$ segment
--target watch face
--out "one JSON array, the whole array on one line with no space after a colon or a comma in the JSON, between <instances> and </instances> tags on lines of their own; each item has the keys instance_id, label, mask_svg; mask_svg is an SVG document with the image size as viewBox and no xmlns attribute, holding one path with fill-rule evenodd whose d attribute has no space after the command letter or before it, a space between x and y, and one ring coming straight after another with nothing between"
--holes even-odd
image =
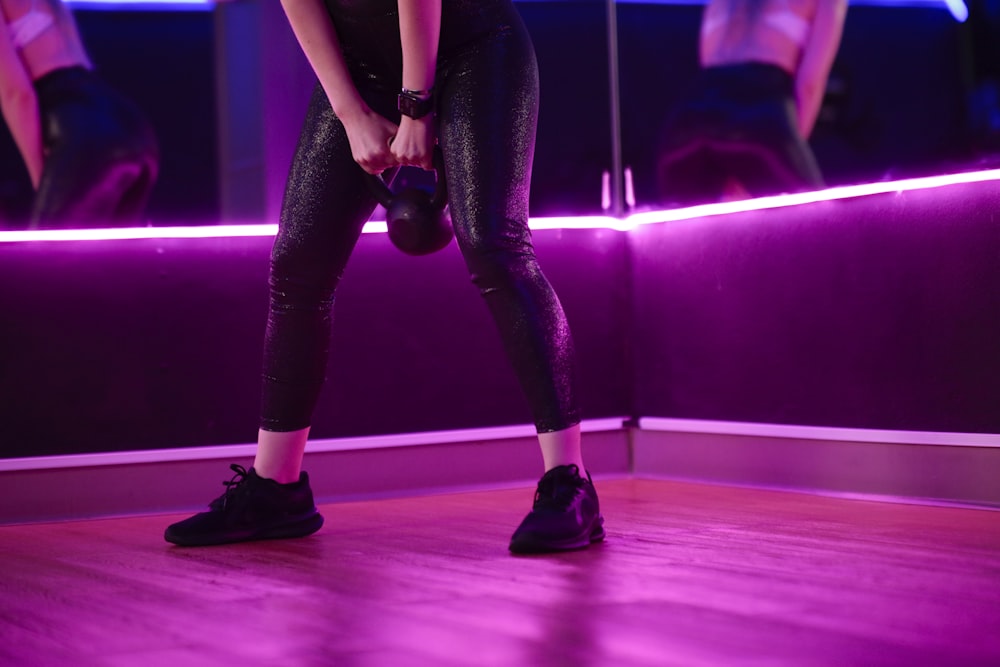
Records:
<instances>
[{"instance_id":1,"label":"watch face","mask_svg":"<svg viewBox=\"0 0 1000 667\"><path fill-rule=\"evenodd\" d=\"M413 95L402 93L398 97L398 109L402 114L415 119L421 118L431 112L433 103L432 98L422 99Z\"/></svg>"}]
</instances>

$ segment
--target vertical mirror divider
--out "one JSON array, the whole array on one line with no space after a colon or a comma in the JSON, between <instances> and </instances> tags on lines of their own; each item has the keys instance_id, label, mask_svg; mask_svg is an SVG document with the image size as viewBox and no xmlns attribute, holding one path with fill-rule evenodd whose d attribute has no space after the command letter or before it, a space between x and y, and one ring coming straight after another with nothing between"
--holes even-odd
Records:
<instances>
[{"instance_id":1,"label":"vertical mirror divider","mask_svg":"<svg viewBox=\"0 0 1000 667\"><path fill-rule=\"evenodd\" d=\"M266 177L263 138L263 83L261 79L261 8L259 0L242 0L238 2L219 2L214 8L216 64L216 113L219 132L217 148L220 173L220 222L243 222L262 221L265 213Z\"/></svg>"},{"instance_id":2,"label":"vertical mirror divider","mask_svg":"<svg viewBox=\"0 0 1000 667\"><path fill-rule=\"evenodd\" d=\"M616 0L606 0L607 15L610 103L610 132L612 163L611 168L610 207L608 212L615 217L622 217L625 211L624 192L624 172L622 155L619 60L617 14Z\"/></svg>"},{"instance_id":3,"label":"vertical mirror divider","mask_svg":"<svg viewBox=\"0 0 1000 667\"><path fill-rule=\"evenodd\" d=\"M617 17L617 0L607 0L608 59L610 102L610 135L612 156L610 206L607 212L614 217L623 218L627 210L622 142L619 47ZM623 336L623 361L628 374L626 403L628 407L626 426L638 425L638 407L636 403L636 366L634 336L636 314L634 288L634 270L631 244L626 237L621 258L621 296L625 317ZM628 471L634 471L634 451L631 442L628 449Z\"/></svg>"}]
</instances>

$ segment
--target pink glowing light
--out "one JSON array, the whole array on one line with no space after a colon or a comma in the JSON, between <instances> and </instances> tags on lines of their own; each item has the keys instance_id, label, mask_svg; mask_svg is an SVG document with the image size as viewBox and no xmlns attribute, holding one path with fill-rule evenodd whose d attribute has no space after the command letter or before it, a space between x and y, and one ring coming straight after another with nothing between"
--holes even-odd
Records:
<instances>
[{"instance_id":1,"label":"pink glowing light","mask_svg":"<svg viewBox=\"0 0 1000 667\"><path fill-rule=\"evenodd\" d=\"M567 229L600 229L627 231L642 225L657 224L751 211L777 208L891 193L930 189L965 183L1000 181L1000 169L837 187L818 191L702 205L683 208L639 212L620 218L609 216L565 216L532 218L530 225L534 230ZM192 238L212 238L274 236L277 231L277 224L235 224L225 225L58 230L0 231L0 243L149 239ZM363 233L387 233L385 221L372 221L365 225Z\"/></svg>"},{"instance_id":2,"label":"pink glowing light","mask_svg":"<svg viewBox=\"0 0 1000 667\"><path fill-rule=\"evenodd\" d=\"M145 239L248 237L257 236L274 236L277 230L277 224L243 224L241 225L221 225L170 227L104 228L90 229L5 231L0 233L0 243L7 242L48 241L55 242L70 241L122 240Z\"/></svg>"},{"instance_id":3,"label":"pink glowing light","mask_svg":"<svg viewBox=\"0 0 1000 667\"><path fill-rule=\"evenodd\" d=\"M216 2L212 0L65 0L68 5L75 9L102 10L141 10L145 9L158 11L169 10L187 10L208 11L214 8Z\"/></svg>"},{"instance_id":4,"label":"pink glowing light","mask_svg":"<svg viewBox=\"0 0 1000 667\"><path fill-rule=\"evenodd\" d=\"M817 191L773 196L731 202L707 204L675 209L651 211L633 214L626 218L628 226L632 227L734 213L777 208L882 194L938 188L958 184L1000 180L1000 169L927 177L837 187Z\"/></svg>"},{"instance_id":5,"label":"pink glowing light","mask_svg":"<svg viewBox=\"0 0 1000 667\"><path fill-rule=\"evenodd\" d=\"M608 229L622 231L628 229L627 221L610 216L561 216L559 217L547 217L533 218L530 222L530 228L534 230L551 229Z\"/></svg>"}]
</instances>

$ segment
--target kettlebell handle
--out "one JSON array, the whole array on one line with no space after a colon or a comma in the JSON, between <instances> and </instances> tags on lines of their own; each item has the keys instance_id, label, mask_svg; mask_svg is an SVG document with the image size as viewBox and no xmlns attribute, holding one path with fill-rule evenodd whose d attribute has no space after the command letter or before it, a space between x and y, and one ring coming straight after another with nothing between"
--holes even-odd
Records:
<instances>
[{"instance_id":1,"label":"kettlebell handle","mask_svg":"<svg viewBox=\"0 0 1000 667\"><path fill-rule=\"evenodd\" d=\"M387 208L390 205L393 194L389 186L380 175L374 175L364 171L365 180L370 190L377 200L380 205Z\"/></svg>"},{"instance_id":2,"label":"kettlebell handle","mask_svg":"<svg viewBox=\"0 0 1000 667\"><path fill-rule=\"evenodd\" d=\"M431 197L432 206L438 210L443 210L447 203L447 188L445 176L443 154L439 145L435 145L432 158L436 178L435 189ZM388 184L381 176L365 172L366 180L370 189L382 206L388 208L392 201L393 193L390 188L391 180Z\"/></svg>"},{"instance_id":3,"label":"kettlebell handle","mask_svg":"<svg viewBox=\"0 0 1000 667\"><path fill-rule=\"evenodd\" d=\"M444 164L443 153L439 145L435 145L432 157L436 178L435 190L432 197L432 205L438 210L443 210L447 204L447 183L445 175L445 168Z\"/></svg>"}]
</instances>

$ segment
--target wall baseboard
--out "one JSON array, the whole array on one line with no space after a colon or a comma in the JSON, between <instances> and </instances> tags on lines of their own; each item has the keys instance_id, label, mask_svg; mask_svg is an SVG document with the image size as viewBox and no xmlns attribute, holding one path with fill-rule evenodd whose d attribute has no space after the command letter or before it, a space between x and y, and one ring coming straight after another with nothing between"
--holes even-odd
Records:
<instances>
[{"instance_id":1,"label":"wall baseboard","mask_svg":"<svg viewBox=\"0 0 1000 667\"><path fill-rule=\"evenodd\" d=\"M240 445L27 458L0 460L0 525L199 511L224 491L222 481L231 478L230 463L251 467L255 445ZM541 473L541 459L532 425L312 441L308 446L304 462L317 503L519 486L533 487ZM627 476L630 468L628 438L623 418L587 421L582 424L588 465L595 476Z\"/></svg>"},{"instance_id":2,"label":"wall baseboard","mask_svg":"<svg viewBox=\"0 0 1000 667\"><path fill-rule=\"evenodd\" d=\"M906 432L648 418L633 421L615 418L583 422L584 444L588 465L595 479L623 477L662 478L892 501L1000 509L1000 435L988 434ZM198 511L222 491L230 462L250 466L255 445L244 445L0 460L0 525ZM540 472L540 459L531 425L320 441L310 443L305 462L318 503L514 487L533 487Z\"/></svg>"},{"instance_id":3,"label":"wall baseboard","mask_svg":"<svg viewBox=\"0 0 1000 667\"><path fill-rule=\"evenodd\" d=\"M631 433L632 474L637 475L773 488L821 494L1000 509L1000 434L898 431L644 418Z\"/></svg>"}]
</instances>

